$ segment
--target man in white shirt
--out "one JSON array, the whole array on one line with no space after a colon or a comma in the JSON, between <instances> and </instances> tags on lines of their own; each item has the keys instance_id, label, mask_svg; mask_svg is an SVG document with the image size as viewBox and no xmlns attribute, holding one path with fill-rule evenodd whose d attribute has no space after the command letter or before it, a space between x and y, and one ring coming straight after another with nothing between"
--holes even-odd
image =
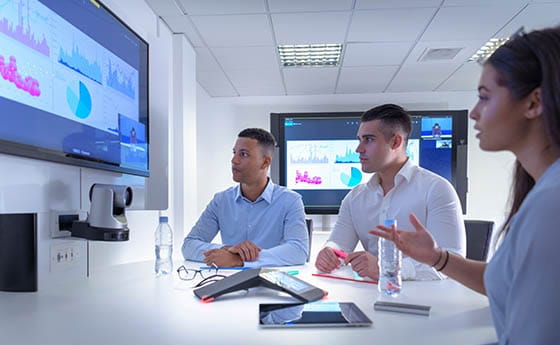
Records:
<instances>
[{"instance_id":1,"label":"man in white shirt","mask_svg":"<svg viewBox=\"0 0 560 345\"><path fill-rule=\"evenodd\" d=\"M379 275L377 252L377 237L367 233L388 218L397 219L398 228L414 230L409 220L409 213L416 214L421 223L425 224L441 247L463 256L466 254L466 238L460 203L457 195L451 184L444 178L412 163L406 154L407 143L412 127L410 116L402 107L392 104L385 104L366 111L362 116L357 136L359 141L357 150L364 173L375 173L368 182L357 186L349 192L342 202L336 224L325 246L318 254L315 265L320 271L329 273L340 267L341 263L333 249L338 249L349 253L343 263L351 265L353 270L361 276L377 280ZM403 258L402 277L408 280L435 280L446 278L433 268L407 257ZM365 251L354 251L359 240Z\"/></svg>"}]
</instances>

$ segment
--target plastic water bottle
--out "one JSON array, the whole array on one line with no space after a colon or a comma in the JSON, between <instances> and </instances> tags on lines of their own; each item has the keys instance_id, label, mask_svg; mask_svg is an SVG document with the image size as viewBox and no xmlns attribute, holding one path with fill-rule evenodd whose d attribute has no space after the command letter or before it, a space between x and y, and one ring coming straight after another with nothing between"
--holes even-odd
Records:
<instances>
[{"instance_id":1,"label":"plastic water bottle","mask_svg":"<svg viewBox=\"0 0 560 345\"><path fill-rule=\"evenodd\" d=\"M402 254L392 241L381 238L378 239L378 259L380 275L379 273L378 289L384 294L393 297L397 297L401 291L402 287L401 267L402 263ZM391 227L394 225L398 225L396 219L386 219L384 223L385 227Z\"/></svg>"},{"instance_id":2,"label":"plastic water bottle","mask_svg":"<svg viewBox=\"0 0 560 345\"><path fill-rule=\"evenodd\" d=\"M171 228L168 223L168 217L162 216L159 219L159 224L155 232L155 253L156 257L155 262L155 272L157 276L170 274L173 269L172 255L173 247L173 233Z\"/></svg>"}]
</instances>

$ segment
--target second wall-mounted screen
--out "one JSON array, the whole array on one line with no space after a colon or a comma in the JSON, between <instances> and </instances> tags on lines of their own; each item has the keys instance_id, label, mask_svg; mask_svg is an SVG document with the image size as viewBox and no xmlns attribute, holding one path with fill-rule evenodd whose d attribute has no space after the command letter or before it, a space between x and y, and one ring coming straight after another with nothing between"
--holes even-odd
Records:
<instances>
[{"instance_id":1,"label":"second wall-mounted screen","mask_svg":"<svg viewBox=\"0 0 560 345\"><path fill-rule=\"evenodd\" d=\"M278 141L279 149L279 183L301 194L308 214L337 214L342 200L351 188L368 181L371 175L361 171L359 154L355 152L358 142L356 137L360 122L361 113L297 113L271 114L271 129ZM416 164L436 173L450 181L455 188L461 201L464 214L466 210L467 179L466 174L467 146L467 110L458 111L411 111L413 129L407 147L407 155Z\"/></svg>"}]
</instances>

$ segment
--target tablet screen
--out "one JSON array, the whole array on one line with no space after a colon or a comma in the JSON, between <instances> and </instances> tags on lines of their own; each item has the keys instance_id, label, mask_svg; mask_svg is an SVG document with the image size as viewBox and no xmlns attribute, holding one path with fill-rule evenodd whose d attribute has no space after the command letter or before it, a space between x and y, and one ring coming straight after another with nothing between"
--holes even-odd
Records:
<instances>
[{"instance_id":1,"label":"tablet screen","mask_svg":"<svg viewBox=\"0 0 560 345\"><path fill-rule=\"evenodd\" d=\"M261 269L260 277L287 290L289 290L299 294L314 289L315 287L305 282L290 275L285 272L269 269Z\"/></svg>"},{"instance_id":2,"label":"tablet screen","mask_svg":"<svg viewBox=\"0 0 560 345\"><path fill-rule=\"evenodd\" d=\"M261 327L282 327L286 328L301 327L341 327L370 326L372 322L353 302L325 302L320 301L303 304L259 304L259 323Z\"/></svg>"}]
</instances>

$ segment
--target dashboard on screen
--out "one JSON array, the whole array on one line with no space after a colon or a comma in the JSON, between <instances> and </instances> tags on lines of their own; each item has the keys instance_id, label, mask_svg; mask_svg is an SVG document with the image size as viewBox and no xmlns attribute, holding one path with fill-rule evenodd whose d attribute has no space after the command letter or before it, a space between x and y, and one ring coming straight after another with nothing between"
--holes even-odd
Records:
<instances>
[{"instance_id":1,"label":"dashboard on screen","mask_svg":"<svg viewBox=\"0 0 560 345\"><path fill-rule=\"evenodd\" d=\"M0 152L76 165L145 176L149 176L148 161L148 44L101 3L93 0L5 0L0 3L0 122Z\"/></svg>"},{"instance_id":2,"label":"dashboard on screen","mask_svg":"<svg viewBox=\"0 0 560 345\"><path fill-rule=\"evenodd\" d=\"M352 112L350 113L299 113L271 114L271 130L277 139L279 148L279 184L301 193L307 214L337 214L342 200L351 188L368 181L371 175L361 171L359 155L355 150L358 144L356 137L362 113ZM416 164L444 177L454 186L462 203L463 213L466 212L467 179L466 174L467 146L467 110L459 111L410 111L412 119L412 130L407 147L407 155Z\"/></svg>"}]
</instances>

